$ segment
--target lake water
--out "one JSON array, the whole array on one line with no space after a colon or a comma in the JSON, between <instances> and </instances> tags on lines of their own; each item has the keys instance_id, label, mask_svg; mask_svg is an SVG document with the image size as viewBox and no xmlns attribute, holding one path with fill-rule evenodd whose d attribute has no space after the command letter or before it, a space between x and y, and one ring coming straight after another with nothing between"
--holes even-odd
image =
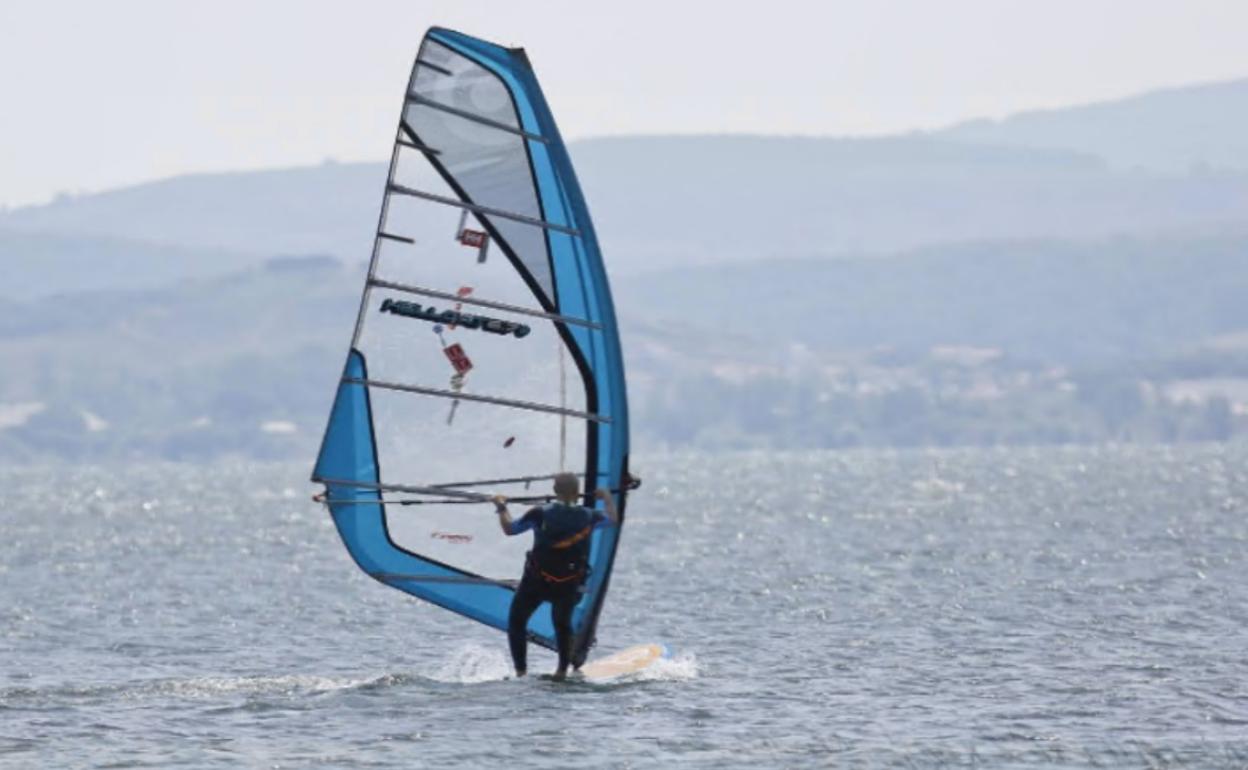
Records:
<instances>
[{"instance_id":1,"label":"lake water","mask_svg":"<svg viewBox=\"0 0 1248 770\"><path fill-rule=\"evenodd\" d=\"M675 658L646 677L602 685L510 680L503 635L418 602L366 578L349 560L324 510L311 503L303 465L259 465L3 468L0 476L0 767L621 767L1196 767L1248 765L1248 447L1200 446L905 452L772 453L635 458L646 485L631 499L620 556L599 632L602 653L640 642L665 641ZM535 671L554 665L552 655L533 652Z\"/></svg>"}]
</instances>

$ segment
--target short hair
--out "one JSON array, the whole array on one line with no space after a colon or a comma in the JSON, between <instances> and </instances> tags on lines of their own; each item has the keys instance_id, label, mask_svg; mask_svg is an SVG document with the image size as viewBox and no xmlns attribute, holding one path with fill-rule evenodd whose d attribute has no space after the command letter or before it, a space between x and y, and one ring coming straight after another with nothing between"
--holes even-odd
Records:
<instances>
[{"instance_id":1,"label":"short hair","mask_svg":"<svg viewBox=\"0 0 1248 770\"><path fill-rule=\"evenodd\" d=\"M574 473L562 472L554 475L554 490L555 494L561 497L573 497L579 494L579 479Z\"/></svg>"}]
</instances>

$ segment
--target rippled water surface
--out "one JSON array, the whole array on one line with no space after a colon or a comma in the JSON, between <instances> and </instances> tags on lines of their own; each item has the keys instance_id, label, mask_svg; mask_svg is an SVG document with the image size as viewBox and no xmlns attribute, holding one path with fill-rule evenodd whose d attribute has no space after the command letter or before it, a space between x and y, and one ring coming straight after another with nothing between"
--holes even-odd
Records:
<instances>
[{"instance_id":1,"label":"rippled water surface","mask_svg":"<svg viewBox=\"0 0 1248 770\"><path fill-rule=\"evenodd\" d=\"M597 685L508 680L503 636L370 581L350 562L324 510L310 503L304 466L261 465L5 468L0 477L0 766L24 767L936 767L1240 767L1248 765L1248 448L1188 447L869 453L690 455L635 461L647 484L633 499L599 638L604 652L639 642L664 641L675 659L645 679Z\"/></svg>"}]
</instances>

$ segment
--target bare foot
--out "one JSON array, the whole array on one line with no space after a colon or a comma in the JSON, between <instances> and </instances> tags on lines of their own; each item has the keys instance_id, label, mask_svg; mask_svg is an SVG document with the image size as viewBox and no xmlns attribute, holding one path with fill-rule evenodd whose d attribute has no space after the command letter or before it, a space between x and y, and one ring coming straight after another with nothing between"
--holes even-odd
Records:
<instances>
[{"instance_id":1,"label":"bare foot","mask_svg":"<svg viewBox=\"0 0 1248 770\"><path fill-rule=\"evenodd\" d=\"M559 668L552 674L551 679L553 681L563 681L567 678L566 668Z\"/></svg>"}]
</instances>

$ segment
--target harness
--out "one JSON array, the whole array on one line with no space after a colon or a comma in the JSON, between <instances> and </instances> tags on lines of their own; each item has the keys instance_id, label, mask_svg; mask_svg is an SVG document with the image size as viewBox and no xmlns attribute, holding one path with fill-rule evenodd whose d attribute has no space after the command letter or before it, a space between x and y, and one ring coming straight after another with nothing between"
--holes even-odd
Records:
<instances>
[{"instance_id":1,"label":"harness","mask_svg":"<svg viewBox=\"0 0 1248 770\"><path fill-rule=\"evenodd\" d=\"M589 541L593 528L592 522L583 528L569 536L548 545L535 547L528 555L528 564L542 580L551 585L561 585L583 580L588 573Z\"/></svg>"}]
</instances>

